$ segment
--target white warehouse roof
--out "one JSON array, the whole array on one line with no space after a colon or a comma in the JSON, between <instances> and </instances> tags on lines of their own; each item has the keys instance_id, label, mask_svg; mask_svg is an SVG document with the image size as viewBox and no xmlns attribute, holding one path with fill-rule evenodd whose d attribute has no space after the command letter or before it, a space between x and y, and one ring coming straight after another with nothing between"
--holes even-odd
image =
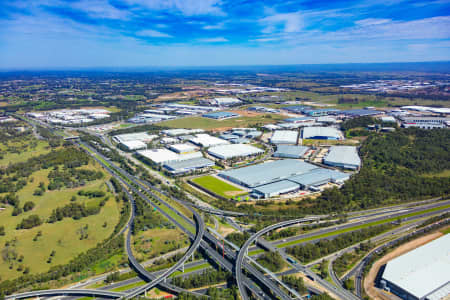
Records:
<instances>
[{"instance_id":1,"label":"white warehouse roof","mask_svg":"<svg viewBox=\"0 0 450 300\"><path fill-rule=\"evenodd\" d=\"M282 130L275 130L270 140L271 143L276 144L296 144L297 142L298 136L298 132L296 131Z\"/></svg>"},{"instance_id":2,"label":"white warehouse roof","mask_svg":"<svg viewBox=\"0 0 450 300\"><path fill-rule=\"evenodd\" d=\"M117 142L121 143L125 142L134 141L149 142L156 138L158 136L156 135L150 135L146 132L137 132L139 133L134 133L117 135L113 137Z\"/></svg>"},{"instance_id":3,"label":"white warehouse roof","mask_svg":"<svg viewBox=\"0 0 450 300\"><path fill-rule=\"evenodd\" d=\"M303 139L332 139L336 140L341 139L341 134L339 130L335 128L331 127L307 127L303 128Z\"/></svg>"},{"instance_id":4,"label":"white warehouse roof","mask_svg":"<svg viewBox=\"0 0 450 300\"><path fill-rule=\"evenodd\" d=\"M223 159L227 159L237 157L249 156L254 155L260 154L264 152L263 150L253 146L244 144L232 144L226 145L216 146L209 148L208 153L218 158Z\"/></svg>"},{"instance_id":5,"label":"white warehouse roof","mask_svg":"<svg viewBox=\"0 0 450 300\"><path fill-rule=\"evenodd\" d=\"M359 168L361 164L361 160L358 154L356 147L352 146L332 146L329 152L324 159L324 163L329 165L341 167L346 168L355 169Z\"/></svg>"},{"instance_id":6,"label":"white warehouse roof","mask_svg":"<svg viewBox=\"0 0 450 300\"><path fill-rule=\"evenodd\" d=\"M197 147L189 143L183 143L179 144L174 144L169 147L172 150L178 153L183 153L195 151L197 148Z\"/></svg>"},{"instance_id":7,"label":"white warehouse roof","mask_svg":"<svg viewBox=\"0 0 450 300\"><path fill-rule=\"evenodd\" d=\"M189 140L194 143L203 147L207 147L219 145L224 145L229 144L229 142L225 140L212 136L208 134L198 134L193 138Z\"/></svg>"},{"instance_id":8,"label":"white warehouse roof","mask_svg":"<svg viewBox=\"0 0 450 300\"><path fill-rule=\"evenodd\" d=\"M126 141L119 143L122 145L126 147L127 149L132 150L144 149L148 146L143 142L138 140L133 140L131 141Z\"/></svg>"},{"instance_id":9,"label":"white warehouse roof","mask_svg":"<svg viewBox=\"0 0 450 300\"><path fill-rule=\"evenodd\" d=\"M150 149L139 151L137 151L138 154L158 164L170 162L175 161L179 161L196 158L203 157L201 152L195 152L184 154L178 154L174 152L164 148L160 148L162 149Z\"/></svg>"},{"instance_id":10,"label":"white warehouse roof","mask_svg":"<svg viewBox=\"0 0 450 300\"><path fill-rule=\"evenodd\" d=\"M448 284L450 277L450 234L446 234L440 238L394 259L387 263L382 278L396 285L419 299L423 299L430 294L434 294L438 291L444 289L448 289Z\"/></svg>"}]
</instances>

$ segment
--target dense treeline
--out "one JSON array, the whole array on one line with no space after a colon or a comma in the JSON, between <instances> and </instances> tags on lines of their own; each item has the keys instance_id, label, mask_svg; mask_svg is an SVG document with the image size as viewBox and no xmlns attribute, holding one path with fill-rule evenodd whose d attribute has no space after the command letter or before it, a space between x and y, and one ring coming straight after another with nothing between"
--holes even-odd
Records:
<instances>
[{"instance_id":1,"label":"dense treeline","mask_svg":"<svg viewBox=\"0 0 450 300\"><path fill-rule=\"evenodd\" d=\"M16 227L16 229L29 229L35 227L36 227L42 224L42 222L41 218L37 215L30 215L29 217L22 219L22 220Z\"/></svg>"},{"instance_id":2,"label":"dense treeline","mask_svg":"<svg viewBox=\"0 0 450 300\"><path fill-rule=\"evenodd\" d=\"M298 292L301 294L306 293L307 291L307 289L304 283L303 278L299 277L298 278L294 276L289 275L286 275L282 276L282 281L288 285L292 287Z\"/></svg>"},{"instance_id":3,"label":"dense treeline","mask_svg":"<svg viewBox=\"0 0 450 300\"><path fill-rule=\"evenodd\" d=\"M277 272L281 270L285 265L284 259L282 257L278 252L265 252L260 256L258 257L257 261L264 267L268 269L273 272Z\"/></svg>"},{"instance_id":4,"label":"dense treeline","mask_svg":"<svg viewBox=\"0 0 450 300\"><path fill-rule=\"evenodd\" d=\"M367 128L368 125L377 124L381 124L381 120L372 117L366 116L362 116L364 117L352 118L348 119L345 121L341 123L341 129L344 131L348 131L349 129L360 128Z\"/></svg>"},{"instance_id":5,"label":"dense treeline","mask_svg":"<svg viewBox=\"0 0 450 300\"><path fill-rule=\"evenodd\" d=\"M238 247L242 247L246 240L247 241L250 237L250 233L246 232L240 233L242 232L232 232L226 236L226 239L232 243L238 246Z\"/></svg>"},{"instance_id":6,"label":"dense treeline","mask_svg":"<svg viewBox=\"0 0 450 300\"><path fill-rule=\"evenodd\" d=\"M341 189L334 188L325 190L317 199L305 201L304 209L309 212L331 212L361 209L378 206L384 204L396 203L433 197L446 196L450 194L450 176L433 176L433 175L450 169L450 131L445 129L424 130L413 128L401 129L385 135L370 135L360 148L360 154L363 160L363 165L359 173L346 182Z\"/></svg>"},{"instance_id":7,"label":"dense treeline","mask_svg":"<svg viewBox=\"0 0 450 300\"><path fill-rule=\"evenodd\" d=\"M206 269L200 274L194 274L187 277L175 277L172 281L173 284L182 288L187 289L197 288L211 285L223 282L227 282L232 280L232 274L226 271L220 270L222 269L217 270L211 269Z\"/></svg>"},{"instance_id":8,"label":"dense treeline","mask_svg":"<svg viewBox=\"0 0 450 300\"><path fill-rule=\"evenodd\" d=\"M140 231L156 228L167 228L172 229L176 227L161 215L160 213L152 209L149 204L137 195L134 195L135 199L136 207L135 213L136 215L134 220L133 229L134 234Z\"/></svg>"},{"instance_id":9,"label":"dense treeline","mask_svg":"<svg viewBox=\"0 0 450 300\"><path fill-rule=\"evenodd\" d=\"M238 290L236 288L228 289L221 289L213 287L212 287L207 290L206 295L205 297L198 297L191 294L184 293L180 293L177 297L178 300L206 300L210 299L211 300L239 300L240 298Z\"/></svg>"},{"instance_id":10,"label":"dense treeline","mask_svg":"<svg viewBox=\"0 0 450 300\"><path fill-rule=\"evenodd\" d=\"M356 231L342 234L331 240L323 239L315 243L310 243L287 248L286 252L289 254L294 256L299 259L302 263L306 263L342 249L359 242L368 239L392 228L393 224L386 224L367 228Z\"/></svg>"},{"instance_id":11,"label":"dense treeline","mask_svg":"<svg viewBox=\"0 0 450 300\"><path fill-rule=\"evenodd\" d=\"M50 223L54 223L62 220L66 218L70 217L76 220L93 215L99 214L102 205L98 206L90 206L88 207L84 204L74 203L70 203L64 206L54 209L51 214L47 222Z\"/></svg>"},{"instance_id":12,"label":"dense treeline","mask_svg":"<svg viewBox=\"0 0 450 300\"><path fill-rule=\"evenodd\" d=\"M92 181L100 179L104 176L103 172L99 171L83 169L73 169L60 170L56 166L55 169L51 171L48 176L50 182L48 185L48 190L55 190L63 188L63 187L72 188L84 185L86 181Z\"/></svg>"}]
</instances>

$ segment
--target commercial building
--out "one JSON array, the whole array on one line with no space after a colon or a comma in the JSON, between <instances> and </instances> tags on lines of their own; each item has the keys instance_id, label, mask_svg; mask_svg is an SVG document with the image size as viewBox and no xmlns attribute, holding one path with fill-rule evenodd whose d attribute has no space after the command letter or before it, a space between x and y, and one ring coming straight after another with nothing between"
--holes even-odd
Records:
<instances>
[{"instance_id":1,"label":"commercial building","mask_svg":"<svg viewBox=\"0 0 450 300\"><path fill-rule=\"evenodd\" d=\"M316 168L306 173L290 177L288 180L299 184L302 189L308 189L316 191L321 189L319 187L330 182L338 184L342 184L343 183L350 178L350 174L345 173L334 170L327 169L323 168Z\"/></svg>"},{"instance_id":2,"label":"commercial building","mask_svg":"<svg viewBox=\"0 0 450 300\"><path fill-rule=\"evenodd\" d=\"M182 143L180 144L174 144L169 146L169 149L179 154L183 154L187 153L194 152L198 149L197 147L189 143Z\"/></svg>"},{"instance_id":3,"label":"commercial building","mask_svg":"<svg viewBox=\"0 0 450 300\"><path fill-rule=\"evenodd\" d=\"M332 166L350 169L357 170L361 165L361 160L358 154L357 148L353 146L332 146L327 154L324 158L323 163Z\"/></svg>"},{"instance_id":4,"label":"commercial building","mask_svg":"<svg viewBox=\"0 0 450 300\"><path fill-rule=\"evenodd\" d=\"M382 276L380 283L382 288L391 292L403 299L408 300L431 300L446 299L450 293L450 233L439 238L388 262Z\"/></svg>"},{"instance_id":5,"label":"commercial building","mask_svg":"<svg viewBox=\"0 0 450 300\"><path fill-rule=\"evenodd\" d=\"M238 117L240 116L239 114L230 112L213 112L211 113L203 114L202 116L206 118L216 119L217 120L221 120Z\"/></svg>"},{"instance_id":6,"label":"commercial building","mask_svg":"<svg viewBox=\"0 0 450 300\"><path fill-rule=\"evenodd\" d=\"M333 127L304 127L302 131L302 138L305 139L316 139L335 140L339 140L342 138L341 134L339 130Z\"/></svg>"},{"instance_id":7,"label":"commercial building","mask_svg":"<svg viewBox=\"0 0 450 300\"><path fill-rule=\"evenodd\" d=\"M216 97L218 98L214 98L211 102L216 105L221 106L229 106L233 105L240 104L242 101L236 98L230 97Z\"/></svg>"},{"instance_id":8,"label":"commercial building","mask_svg":"<svg viewBox=\"0 0 450 300\"><path fill-rule=\"evenodd\" d=\"M280 130L275 130L270 140L270 142L274 144L297 144L298 136L298 131Z\"/></svg>"},{"instance_id":9,"label":"commercial building","mask_svg":"<svg viewBox=\"0 0 450 300\"><path fill-rule=\"evenodd\" d=\"M206 148L211 146L224 145L229 144L229 142L225 140L212 136L208 134L197 134L194 138L190 139L191 142L202 147Z\"/></svg>"},{"instance_id":10,"label":"commercial building","mask_svg":"<svg viewBox=\"0 0 450 300\"><path fill-rule=\"evenodd\" d=\"M209 154L220 159L229 159L237 157L243 157L257 155L264 153L263 150L253 146L244 144L232 144L228 145L224 145L211 147L207 150Z\"/></svg>"},{"instance_id":11,"label":"commercial building","mask_svg":"<svg viewBox=\"0 0 450 300\"><path fill-rule=\"evenodd\" d=\"M251 188L287 179L292 176L305 173L318 167L302 161L290 159L285 160L279 160L237 169L229 170L220 172L219 176L238 184Z\"/></svg>"},{"instance_id":12,"label":"commercial building","mask_svg":"<svg viewBox=\"0 0 450 300\"><path fill-rule=\"evenodd\" d=\"M120 147L126 149L124 150L133 151L143 149L144 149L148 146L143 142L138 140L133 140L131 141L125 141L120 143L119 146Z\"/></svg>"},{"instance_id":13,"label":"commercial building","mask_svg":"<svg viewBox=\"0 0 450 300\"><path fill-rule=\"evenodd\" d=\"M348 117L356 117L369 116L373 116L378 115L383 113L383 112L375 110L369 109L354 109L350 110L345 110L340 112Z\"/></svg>"},{"instance_id":14,"label":"commercial building","mask_svg":"<svg viewBox=\"0 0 450 300\"><path fill-rule=\"evenodd\" d=\"M137 151L137 154L147 159L156 164L162 164L175 161L179 161L202 157L202 152L194 152L183 154L178 154L174 152L164 148L160 148L158 149L150 149Z\"/></svg>"},{"instance_id":15,"label":"commercial building","mask_svg":"<svg viewBox=\"0 0 450 300\"><path fill-rule=\"evenodd\" d=\"M195 170L199 170L214 166L215 165L214 161L211 160L206 158L200 157L196 158L178 161L173 161L165 163L163 166L167 171L175 175L177 175L187 173Z\"/></svg>"},{"instance_id":16,"label":"commercial building","mask_svg":"<svg viewBox=\"0 0 450 300\"><path fill-rule=\"evenodd\" d=\"M266 198L275 197L280 195L297 191L300 189L300 185L294 182L287 180L284 180L280 181L265 185L254 188L251 194L252 198Z\"/></svg>"},{"instance_id":17,"label":"commercial building","mask_svg":"<svg viewBox=\"0 0 450 300\"><path fill-rule=\"evenodd\" d=\"M146 143L150 142L154 139L158 137L157 135L150 135L146 132L140 132L136 133L124 134L113 136L113 140L114 140L119 143L121 143L133 141L138 141Z\"/></svg>"},{"instance_id":18,"label":"commercial building","mask_svg":"<svg viewBox=\"0 0 450 300\"><path fill-rule=\"evenodd\" d=\"M303 158L310 148L305 146L287 145L279 145L278 144L276 152L272 155L275 157L286 158L292 158L296 159Z\"/></svg>"},{"instance_id":19,"label":"commercial building","mask_svg":"<svg viewBox=\"0 0 450 300\"><path fill-rule=\"evenodd\" d=\"M401 117L402 125L402 126L406 128L413 127L417 127L425 129L444 128L448 125L445 123L450 121L450 118L440 117Z\"/></svg>"}]
</instances>

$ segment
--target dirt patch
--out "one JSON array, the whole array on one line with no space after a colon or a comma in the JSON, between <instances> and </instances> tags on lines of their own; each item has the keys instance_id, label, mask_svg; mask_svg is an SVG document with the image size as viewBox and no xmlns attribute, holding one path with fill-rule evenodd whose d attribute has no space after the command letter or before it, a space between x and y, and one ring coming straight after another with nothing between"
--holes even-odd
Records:
<instances>
[{"instance_id":1,"label":"dirt patch","mask_svg":"<svg viewBox=\"0 0 450 300\"><path fill-rule=\"evenodd\" d=\"M337 299L346 300L341 298L340 298L336 295L332 293L331 293L326 289L322 287L322 286L308 278L305 274L301 273L293 274L296 278L302 278L305 284L305 285L310 286L316 289L325 293L329 293L327 294L335 299Z\"/></svg>"},{"instance_id":2,"label":"dirt patch","mask_svg":"<svg viewBox=\"0 0 450 300\"><path fill-rule=\"evenodd\" d=\"M385 295L378 289L374 287L374 282L380 268L380 267L384 265L391 260L395 258L413 250L438 238L444 235L440 232L435 232L422 237L421 237L398 247L374 263L367 276L365 277L363 285L365 291L370 298L370 299L381 300L389 300L390 298Z\"/></svg>"},{"instance_id":3,"label":"dirt patch","mask_svg":"<svg viewBox=\"0 0 450 300\"><path fill-rule=\"evenodd\" d=\"M238 115L249 117L253 117L262 115L262 113L248 111L246 110L230 110L230 112L240 114Z\"/></svg>"}]
</instances>

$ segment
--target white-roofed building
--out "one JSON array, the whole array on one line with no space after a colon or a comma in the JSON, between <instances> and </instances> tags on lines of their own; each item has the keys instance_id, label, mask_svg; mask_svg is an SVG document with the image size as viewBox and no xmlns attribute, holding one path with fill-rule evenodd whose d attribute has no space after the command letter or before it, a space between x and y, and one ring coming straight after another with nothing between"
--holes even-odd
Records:
<instances>
[{"instance_id":1,"label":"white-roofed building","mask_svg":"<svg viewBox=\"0 0 450 300\"><path fill-rule=\"evenodd\" d=\"M450 295L450 233L439 238L388 262L382 276L380 284L386 286L385 289L388 290L403 299L435 300L444 299Z\"/></svg>"},{"instance_id":2,"label":"white-roofed building","mask_svg":"<svg viewBox=\"0 0 450 300\"><path fill-rule=\"evenodd\" d=\"M144 149L148 146L143 142L138 140L134 140L130 141L126 141L119 143L120 147L124 148L129 151L133 151L143 149Z\"/></svg>"},{"instance_id":3,"label":"white-roofed building","mask_svg":"<svg viewBox=\"0 0 450 300\"><path fill-rule=\"evenodd\" d=\"M232 144L226 145L215 146L208 149L209 154L220 159L228 159L238 157L243 157L261 154L265 152L263 150L253 146L244 144Z\"/></svg>"},{"instance_id":4,"label":"white-roofed building","mask_svg":"<svg viewBox=\"0 0 450 300\"><path fill-rule=\"evenodd\" d=\"M282 130L275 130L270 140L271 143L276 144L297 144L298 136L298 131Z\"/></svg>"},{"instance_id":5,"label":"white-roofed building","mask_svg":"<svg viewBox=\"0 0 450 300\"><path fill-rule=\"evenodd\" d=\"M193 152L197 150L198 148L195 146L189 143L183 143L179 144L170 145L169 148L169 149L175 152L180 154Z\"/></svg>"},{"instance_id":6,"label":"white-roofed building","mask_svg":"<svg viewBox=\"0 0 450 300\"><path fill-rule=\"evenodd\" d=\"M190 139L191 142L202 147L206 148L211 146L224 145L229 144L229 142L225 140L212 136L208 134L197 134L194 138Z\"/></svg>"},{"instance_id":7,"label":"white-roofed building","mask_svg":"<svg viewBox=\"0 0 450 300\"><path fill-rule=\"evenodd\" d=\"M188 135L186 134L201 133L205 131L202 129L188 129L179 128L175 129L169 129L163 130L160 132L169 136Z\"/></svg>"},{"instance_id":8,"label":"white-roofed building","mask_svg":"<svg viewBox=\"0 0 450 300\"><path fill-rule=\"evenodd\" d=\"M218 98L214 98L211 102L219 106L226 106L238 104L242 102L242 101L236 98L232 97L216 97Z\"/></svg>"},{"instance_id":9,"label":"white-roofed building","mask_svg":"<svg viewBox=\"0 0 450 300\"><path fill-rule=\"evenodd\" d=\"M327 154L324 158L323 163L332 166L356 170L361 166L361 160L358 154L357 148L353 146L332 146Z\"/></svg>"},{"instance_id":10,"label":"white-roofed building","mask_svg":"<svg viewBox=\"0 0 450 300\"><path fill-rule=\"evenodd\" d=\"M164 148L157 149L149 149L145 150L137 151L137 154L142 156L156 164L162 164L175 161L179 161L197 158L203 157L202 152L194 152L183 154L178 154L174 152Z\"/></svg>"},{"instance_id":11,"label":"white-roofed building","mask_svg":"<svg viewBox=\"0 0 450 300\"><path fill-rule=\"evenodd\" d=\"M341 132L337 129L333 127L304 127L302 131L302 138L305 139L317 139L334 140L338 140L342 139L342 137Z\"/></svg>"},{"instance_id":12,"label":"white-roofed building","mask_svg":"<svg viewBox=\"0 0 450 300\"><path fill-rule=\"evenodd\" d=\"M137 133L123 134L114 136L113 139L119 143L127 142L132 141L140 141L146 143L150 142L154 139L157 138L157 135L150 135L146 132L139 132Z\"/></svg>"}]
</instances>

